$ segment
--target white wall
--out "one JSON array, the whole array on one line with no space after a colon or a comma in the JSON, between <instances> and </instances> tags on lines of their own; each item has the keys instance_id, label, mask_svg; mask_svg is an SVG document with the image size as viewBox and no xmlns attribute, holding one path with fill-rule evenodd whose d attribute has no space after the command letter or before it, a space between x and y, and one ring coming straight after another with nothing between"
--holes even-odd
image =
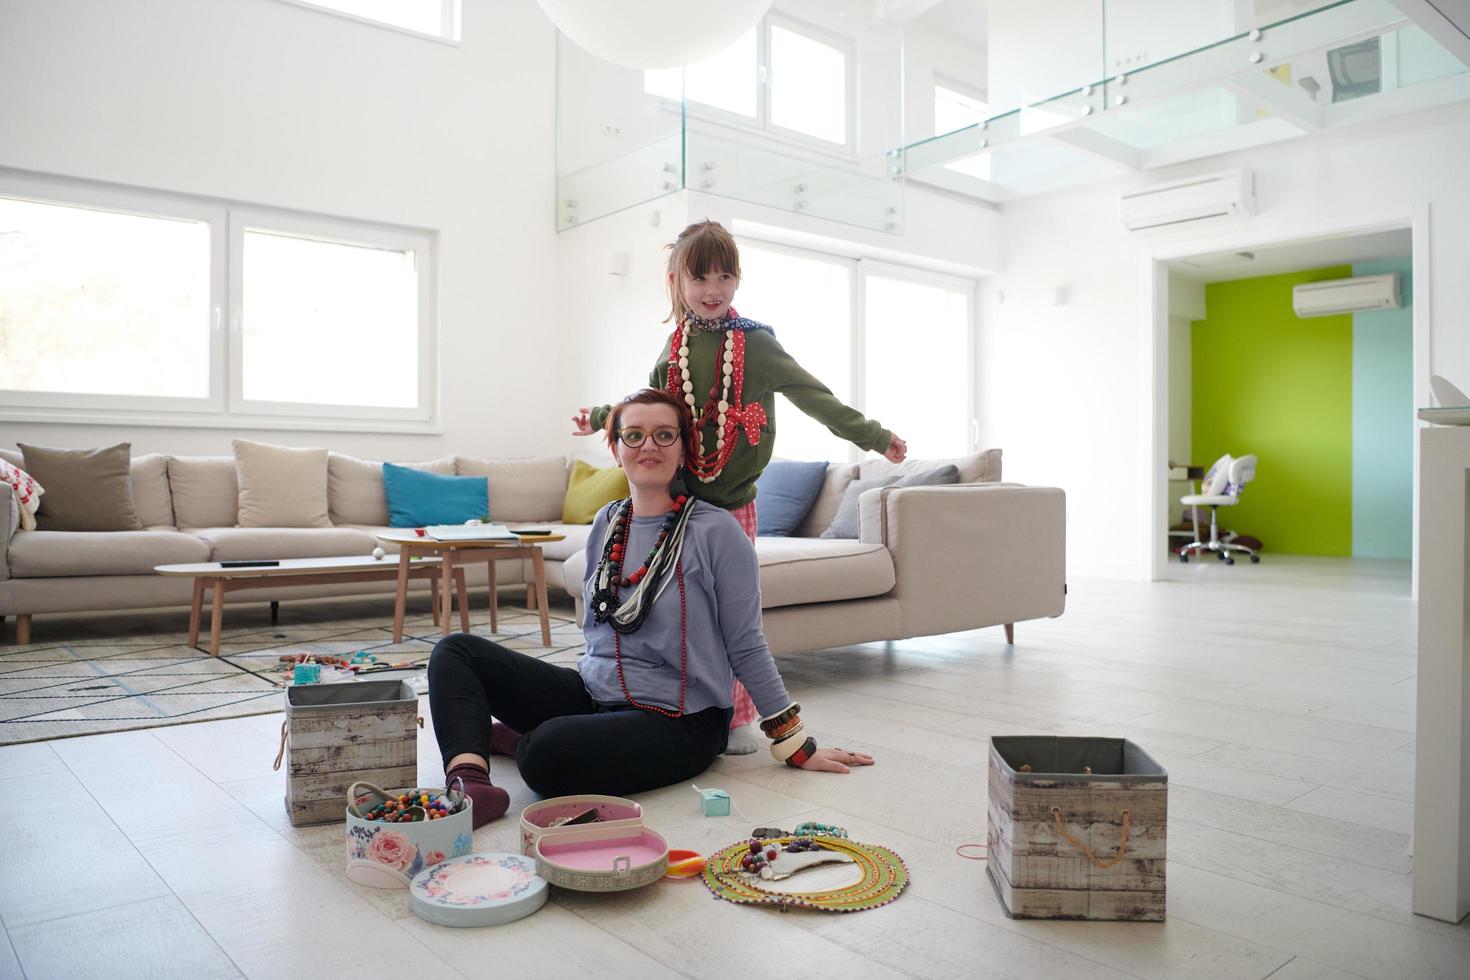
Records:
<instances>
[{"instance_id":1,"label":"white wall","mask_svg":"<svg viewBox=\"0 0 1470 980\"><path fill-rule=\"evenodd\" d=\"M1129 182L1136 184L1239 165L1255 169L1259 215L1240 222L1131 235L1120 223L1117 198L1122 182L1019 202L1003 211L1007 266L981 290L982 444L1004 446L1008 478L1062 486L1068 490L1070 571L1136 579L1147 577L1153 531L1150 502L1159 475L1152 468L1152 403L1155 384L1151 258L1240 249L1281 241L1408 224L1428 211L1428 283L1420 276L1418 297L1430 324L1427 365L1416 369L1416 404L1427 404L1427 373L1470 376L1470 184L1464 180L1464 161L1470 158L1470 106L1461 105L1172 168ZM1069 302L1059 308L995 302L998 291L1011 295L1057 283L1068 285Z\"/></svg>"},{"instance_id":2,"label":"white wall","mask_svg":"<svg viewBox=\"0 0 1470 980\"><path fill-rule=\"evenodd\" d=\"M557 317L553 196L554 32L532 0L464 3L462 47L437 43L274 0L6 0L0 4L0 166L431 229L439 233L443 434L438 436L5 423L2 440L85 447L130 439L135 451L228 452L233 434L287 444L320 445L382 458L417 458L450 451L502 456L545 452L561 438L564 396L553 373L506 365L553 364L552 353L571 326ZM392 364L383 364L380 383L396 383Z\"/></svg>"}]
</instances>

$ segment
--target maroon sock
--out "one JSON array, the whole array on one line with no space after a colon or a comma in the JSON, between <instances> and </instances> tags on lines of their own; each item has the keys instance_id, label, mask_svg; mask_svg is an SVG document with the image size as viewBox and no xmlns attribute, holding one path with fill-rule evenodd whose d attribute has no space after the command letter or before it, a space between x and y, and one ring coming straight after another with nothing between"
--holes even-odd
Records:
<instances>
[{"instance_id":1,"label":"maroon sock","mask_svg":"<svg viewBox=\"0 0 1470 980\"><path fill-rule=\"evenodd\" d=\"M462 780L465 794L473 800L472 829L477 829L481 826L503 815L509 807L509 795L504 789L494 786L487 771L472 763L461 763L446 773L446 785L453 788L456 780Z\"/></svg>"},{"instance_id":2,"label":"maroon sock","mask_svg":"<svg viewBox=\"0 0 1470 980\"><path fill-rule=\"evenodd\" d=\"M515 758L517 746L523 734L498 721L492 721L492 728L490 742L490 754Z\"/></svg>"}]
</instances>

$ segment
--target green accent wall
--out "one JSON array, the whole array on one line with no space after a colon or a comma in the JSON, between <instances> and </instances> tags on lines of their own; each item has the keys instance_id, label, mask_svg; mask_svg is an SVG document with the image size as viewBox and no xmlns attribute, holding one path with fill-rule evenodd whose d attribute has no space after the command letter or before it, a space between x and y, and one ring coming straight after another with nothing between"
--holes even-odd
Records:
<instances>
[{"instance_id":1,"label":"green accent wall","mask_svg":"<svg viewBox=\"0 0 1470 980\"><path fill-rule=\"evenodd\" d=\"M1192 444L1193 461L1206 467L1223 454L1258 456L1256 479L1246 486L1237 505L1220 510L1221 526L1260 539L1267 553L1343 556L1352 555L1353 431L1353 317L1349 315L1301 319L1292 310L1292 287L1300 283L1350 277L1351 266L1338 266L1295 273L1206 285L1206 319L1191 324Z\"/></svg>"}]
</instances>

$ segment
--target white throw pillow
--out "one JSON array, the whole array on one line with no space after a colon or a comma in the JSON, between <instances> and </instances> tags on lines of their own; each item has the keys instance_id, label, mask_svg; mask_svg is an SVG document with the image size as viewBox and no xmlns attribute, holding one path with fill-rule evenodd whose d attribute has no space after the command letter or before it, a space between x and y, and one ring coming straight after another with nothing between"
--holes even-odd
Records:
<instances>
[{"instance_id":1,"label":"white throw pillow","mask_svg":"<svg viewBox=\"0 0 1470 980\"><path fill-rule=\"evenodd\" d=\"M331 527L328 512L328 451L324 448L299 448L269 445L236 439L233 443L239 489L238 525L242 527Z\"/></svg>"}]
</instances>

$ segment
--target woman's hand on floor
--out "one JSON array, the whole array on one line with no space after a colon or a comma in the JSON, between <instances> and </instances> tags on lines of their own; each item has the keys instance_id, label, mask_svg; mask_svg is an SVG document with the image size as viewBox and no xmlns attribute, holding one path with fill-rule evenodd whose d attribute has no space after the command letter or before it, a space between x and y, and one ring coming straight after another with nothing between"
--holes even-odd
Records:
<instances>
[{"instance_id":1,"label":"woman's hand on floor","mask_svg":"<svg viewBox=\"0 0 1470 980\"><path fill-rule=\"evenodd\" d=\"M865 754L837 748L824 749L818 748L811 758L804 763L801 767L808 770L841 773L849 773L851 766L865 766L874 764L874 757Z\"/></svg>"}]
</instances>

